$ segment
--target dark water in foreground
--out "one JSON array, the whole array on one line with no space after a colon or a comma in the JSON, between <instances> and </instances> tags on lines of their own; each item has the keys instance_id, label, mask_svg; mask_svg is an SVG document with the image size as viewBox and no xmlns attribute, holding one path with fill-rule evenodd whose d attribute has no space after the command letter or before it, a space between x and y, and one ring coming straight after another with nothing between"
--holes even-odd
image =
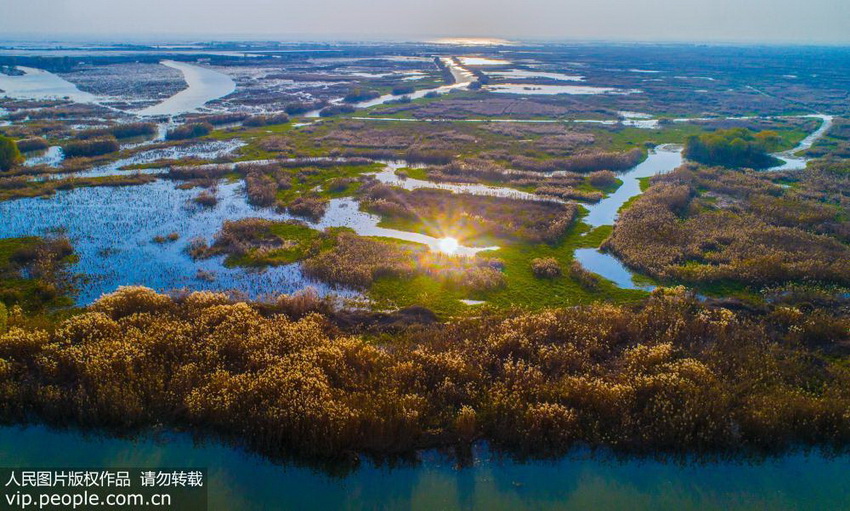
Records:
<instances>
[{"instance_id":1,"label":"dark water in foreground","mask_svg":"<svg viewBox=\"0 0 850 511\"><path fill-rule=\"evenodd\" d=\"M164 439L132 441L84 435L73 431L54 431L41 427L0 427L0 467L208 467L210 510L272 509L489 509L627 509L631 510L850 509L850 485L846 485L850 471L850 456L828 459L820 455L795 454L756 463L730 462L685 465L648 461L620 462L612 459L571 457L560 461L519 464L494 458L485 448L476 449L474 466L460 469L436 452L424 453L419 465L396 468L377 467L368 462L347 477L337 478L306 468L278 465L230 447L217 444L195 445L188 436L171 435Z\"/></svg>"}]
</instances>

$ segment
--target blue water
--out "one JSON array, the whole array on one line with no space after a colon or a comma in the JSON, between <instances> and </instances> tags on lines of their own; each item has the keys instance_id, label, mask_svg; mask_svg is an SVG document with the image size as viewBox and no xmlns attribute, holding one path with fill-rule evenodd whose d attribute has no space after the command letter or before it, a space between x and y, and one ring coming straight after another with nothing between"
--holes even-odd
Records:
<instances>
[{"instance_id":1,"label":"blue water","mask_svg":"<svg viewBox=\"0 0 850 511\"><path fill-rule=\"evenodd\" d=\"M575 250L574 257L585 269L613 282L619 287L625 289L640 289L648 291L652 290L656 287L648 284L642 284L634 282L634 275L621 261L611 254L601 252L593 248L585 248Z\"/></svg>"},{"instance_id":2,"label":"blue water","mask_svg":"<svg viewBox=\"0 0 850 511\"><path fill-rule=\"evenodd\" d=\"M641 460L620 461L607 457L575 456L552 462L517 463L495 457L483 446L474 450L474 463L468 468L457 468L453 461L435 452L423 453L417 465L393 468L376 466L369 462L342 478L308 468L276 464L241 450L215 443L196 444L187 435L174 435L131 441L37 427L0 427L0 466L19 468L204 467L209 469L208 489L211 510L410 509L414 510L457 509L506 510L521 509L558 510L724 510L781 509L817 510L850 508L850 485L845 484L850 470L850 457L830 459L818 454L795 454L759 462L732 462L680 464Z\"/></svg>"},{"instance_id":3,"label":"blue water","mask_svg":"<svg viewBox=\"0 0 850 511\"><path fill-rule=\"evenodd\" d=\"M87 304L122 285L144 285L160 291L188 288L195 290L236 290L252 298L291 293L310 285L324 293L331 292L325 285L304 278L297 263L258 271L224 267L222 257L197 261L192 260L184 250L193 238L202 238L209 243L225 221L249 217L280 218L273 210L255 208L249 205L241 191L241 184L221 182L217 190L218 204L212 208L201 208L190 201L200 190L180 190L170 181L159 180L145 185L118 187L80 188L59 192L52 198L34 198L0 202L0 238L45 235L57 229L65 229L80 259L71 271L86 275L87 281L81 285L77 303ZM180 233L180 240L160 244L153 241L154 236L165 236L172 232ZM198 273L200 269L213 277L213 282Z\"/></svg>"}]
</instances>

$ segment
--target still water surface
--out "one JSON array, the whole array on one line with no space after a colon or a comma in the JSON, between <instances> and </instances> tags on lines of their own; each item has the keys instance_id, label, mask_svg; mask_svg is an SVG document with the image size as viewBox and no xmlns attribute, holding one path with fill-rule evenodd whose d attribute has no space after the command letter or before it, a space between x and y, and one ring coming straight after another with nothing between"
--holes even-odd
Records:
<instances>
[{"instance_id":1,"label":"still water surface","mask_svg":"<svg viewBox=\"0 0 850 511\"><path fill-rule=\"evenodd\" d=\"M242 450L216 443L196 444L188 436L175 434L134 441L36 427L0 427L0 466L89 468L94 467L207 467L210 510L362 509L447 510L457 509L492 510L720 510L786 509L805 510L846 509L850 506L850 488L845 481L850 469L850 457L828 458L818 454L794 454L758 462L732 461L682 464L642 460L620 461L603 456L576 455L559 460L518 463L496 457L483 446L475 448L473 466L458 469L454 462L435 452L421 453L419 464L390 468L364 462L354 472L340 478L299 466L276 464Z\"/></svg>"}]
</instances>

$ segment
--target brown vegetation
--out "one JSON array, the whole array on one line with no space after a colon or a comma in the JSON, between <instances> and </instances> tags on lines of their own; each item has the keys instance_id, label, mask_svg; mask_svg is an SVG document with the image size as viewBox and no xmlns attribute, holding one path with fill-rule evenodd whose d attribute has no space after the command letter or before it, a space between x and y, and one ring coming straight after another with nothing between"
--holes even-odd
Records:
<instances>
[{"instance_id":1,"label":"brown vegetation","mask_svg":"<svg viewBox=\"0 0 850 511\"><path fill-rule=\"evenodd\" d=\"M813 326L805 314L793 308L779 308L765 316L749 317L705 306L681 292L659 292L640 307L628 308L602 304L534 313L489 313L448 324L417 326L385 346L340 332L322 314L308 313L317 300L258 305L231 302L223 295L204 292L173 299L144 288L123 288L50 331L28 326L18 313L10 314L8 332L1 334L0 415L7 420L37 417L50 422L124 430L160 425L231 435L265 454L335 459L350 451L389 455L426 447L464 444L481 438L522 454L555 455L579 443L640 452L710 452L762 448L779 449L799 443L845 445L850 439L850 375L847 368L804 347ZM847 339L847 320L828 319L834 327L825 339L832 344Z\"/></svg>"},{"instance_id":2,"label":"brown vegetation","mask_svg":"<svg viewBox=\"0 0 850 511\"><path fill-rule=\"evenodd\" d=\"M307 275L326 282L358 289L366 289L374 282L383 277L408 278L418 275L428 275L454 287L471 291L485 291L501 287L505 284L500 261L476 257L455 257L431 252L423 245L392 243L361 237L349 232L344 231L337 233L333 248L304 261L302 268Z\"/></svg>"},{"instance_id":3,"label":"brown vegetation","mask_svg":"<svg viewBox=\"0 0 850 511\"><path fill-rule=\"evenodd\" d=\"M562 270L559 262L554 257L546 257L544 258L536 258L531 260L532 269L533 273L539 278L556 278L562 276Z\"/></svg>"},{"instance_id":4,"label":"brown vegetation","mask_svg":"<svg viewBox=\"0 0 850 511\"><path fill-rule=\"evenodd\" d=\"M373 184L364 188L362 204L366 209L391 218L437 225L480 236L490 235L534 242L552 242L560 238L572 224L576 214L575 205L544 201L533 201L466 194L455 194L444 190L422 189L407 191L378 184Z\"/></svg>"},{"instance_id":5,"label":"brown vegetation","mask_svg":"<svg viewBox=\"0 0 850 511\"><path fill-rule=\"evenodd\" d=\"M846 219L847 209L826 202L829 188L812 197L811 188L804 186L805 193L779 187L763 175L687 166L657 179L647 192L622 214L606 247L619 255L626 264L658 278L700 283L735 282L757 286L773 285L790 281L807 281L850 285L850 225ZM808 174L821 181L846 182L846 175L836 174L831 178L821 171Z\"/></svg>"},{"instance_id":6,"label":"brown vegetation","mask_svg":"<svg viewBox=\"0 0 850 511\"><path fill-rule=\"evenodd\" d=\"M96 138L70 142L62 145L63 152L67 158L100 156L120 150L120 146L114 136L105 136L107 137Z\"/></svg>"}]
</instances>

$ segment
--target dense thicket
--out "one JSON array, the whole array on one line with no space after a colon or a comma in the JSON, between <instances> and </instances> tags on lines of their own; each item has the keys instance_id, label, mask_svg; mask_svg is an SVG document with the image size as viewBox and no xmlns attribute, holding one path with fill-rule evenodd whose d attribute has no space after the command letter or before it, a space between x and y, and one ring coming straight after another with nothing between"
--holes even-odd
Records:
<instances>
[{"instance_id":1,"label":"dense thicket","mask_svg":"<svg viewBox=\"0 0 850 511\"><path fill-rule=\"evenodd\" d=\"M82 140L76 141L72 141L62 145L62 150L67 158L81 157L88 157L99 156L117 151L121 148L115 137L110 135L105 137Z\"/></svg>"},{"instance_id":2,"label":"dense thicket","mask_svg":"<svg viewBox=\"0 0 850 511\"><path fill-rule=\"evenodd\" d=\"M784 188L771 182L768 176L716 168L709 169L691 165L654 180L653 186L628 209L622 213L605 247L615 252L629 265L657 278L703 284L729 282L740 283L759 287L794 282L827 283L850 286L850 222L847 218L850 192L846 167L825 168L820 166L807 172L795 187Z\"/></svg>"},{"instance_id":3,"label":"dense thicket","mask_svg":"<svg viewBox=\"0 0 850 511\"><path fill-rule=\"evenodd\" d=\"M40 137L25 138L27 139L18 140L16 143L19 151L24 152L43 150L48 148L49 144L44 138Z\"/></svg>"},{"instance_id":4,"label":"dense thicket","mask_svg":"<svg viewBox=\"0 0 850 511\"><path fill-rule=\"evenodd\" d=\"M327 305L304 297L284 298L274 305L233 304L223 295L200 292L176 300L144 288L123 288L50 331L31 326L16 308L11 311L8 331L0 337L0 416L6 419L40 418L51 422L121 429L165 425L233 435L265 453L329 458L352 452L391 454L423 447L463 444L481 438L525 454L557 454L579 443L642 451L696 452L756 448L781 448L795 443L846 444L850 439L850 374L846 366L821 356L806 345L812 338L831 347L847 339L847 320L782 306L765 315L750 317L703 305L681 291L660 291L643 305L631 308L603 304L533 313L503 311L433 326L421 325L380 344L340 332L325 315L309 312Z\"/></svg>"},{"instance_id":5,"label":"dense thicket","mask_svg":"<svg viewBox=\"0 0 850 511\"><path fill-rule=\"evenodd\" d=\"M767 168L775 165L780 162L768 153L778 149L782 139L774 131L764 131L755 133L745 128L736 128L725 130L719 130L701 135L688 137L683 155L691 160L708 165L718 165L726 167L742 167L758 169Z\"/></svg>"},{"instance_id":6,"label":"dense thicket","mask_svg":"<svg viewBox=\"0 0 850 511\"><path fill-rule=\"evenodd\" d=\"M76 134L77 138L82 139L87 139L112 136L118 139L145 136L152 136L157 134L157 127L156 123L137 122L139 123L124 123L105 128L100 128L82 131Z\"/></svg>"},{"instance_id":7,"label":"dense thicket","mask_svg":"<svg viewBox=\"0 0 850 511\"><path fill-rule=\"evenodd\" d=\"M201 137L207 135L212 132L214 128L211 124L204 122L200 123L191 123L182 125L169 130L166 135L166 140L178 140Z\"/></svg>"}]
</instances>

